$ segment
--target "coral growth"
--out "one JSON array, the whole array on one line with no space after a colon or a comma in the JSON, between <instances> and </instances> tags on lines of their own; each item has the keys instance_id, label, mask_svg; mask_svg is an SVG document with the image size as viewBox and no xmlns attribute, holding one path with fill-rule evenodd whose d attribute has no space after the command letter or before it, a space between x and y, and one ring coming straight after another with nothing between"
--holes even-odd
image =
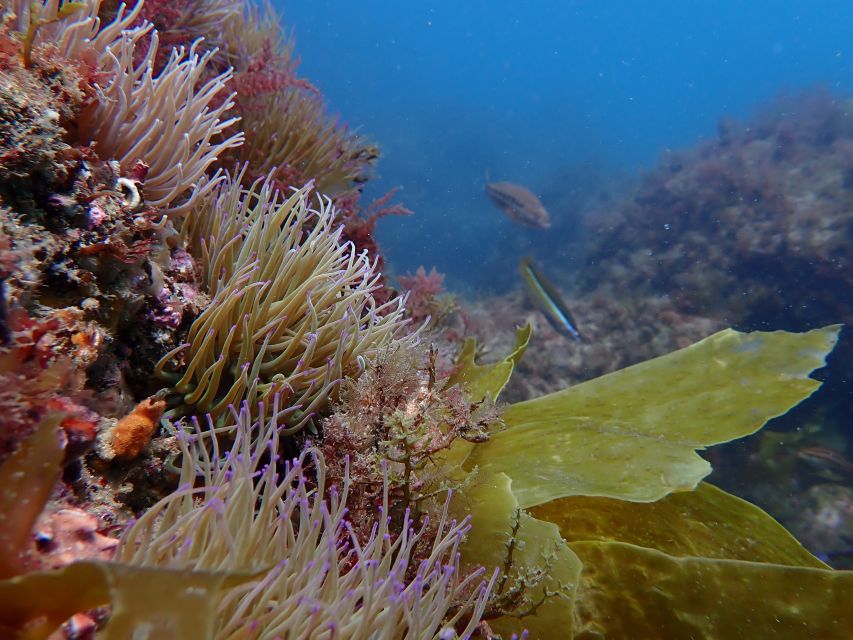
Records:
<instances>
[{"instance_id":1,"label":"coral growth","mask_svg":"<svg viewBox=\"0 0 853 640\"><path fill-rule=\"evenodd\" d=\"M60 314L49 320L34 320L19 309L14 309L7 320L6 328L11 341L0 350L0 447L0 461L14 450L50 412L62 412L61 425L65 431L67 454L76 457L84 452L94 443L99 417L81 403L87 398L83 388L85 379L71 355L75 353L74 338L85 334L85 324L78 324L65 315L65 322Z\"/></svg>"},{"instance_id":2,"label":"coral growth","mask_svg":"<svg viewBox=\"0 0 853 640\"><path fill-rule=\"evenodd\" d=\"M61 4L51 1L43 4L13 3L4 13L3 79L11 82L0 89L3 110L10 118L0 120L3 141L29 140L26 156L5 154L0 173L0 197L3 201L2 246L7 305L24 307L36 319L52 317L59 309L88 323L87 333L75 332L74 346L78 348L78 366L87 368L87 387L110 391L100 409L112 414L125 412L120 370L129 347L116 340L115 332L131 325L146 298L170 309L186 306L176 286L170 286L167 238L173 231L161 220L166 212L184 202L188 191L197 195L215 184L201 175L213 159L208 143L219 135L221 107L211 112L206 104L221 87L222 77L196 92L194 86L203 57L176 55L168 72L156 77L127 61L135 49L142 48L151 26L131 27L140 7L128 12L121 8L108 19L98 15L100 2ZM177 137L157 134L169 119L152 98L167 91L176 111L167 129ZM29 33L29 65L23 64L21 31ZM129 121L111 110L128 105Z\"/></svg>"},{"instance_id":3,"label":"coral growth","mask_svg":"<svg viewBox=\"0 0 853 640\"><path fill-rule=\"evenodd\" d=\"M41 514L34 530L34 538L39 552L40 566L44 569L56 569L82 559L93 559L110 560L119 544L119 540L105 535L99 531L100 526L97 518L78 508L63 508L56 510L50 509Z\"/></svg>"},{"instance_id":4,"label":"coral growth","mask_svg":"<svg viewBox=\"0 0 853 640\"><path fill-rule=\"evenodd\" d=\"M240 139L221 135L224 105L221 74L209 74L203 54L175 55L166 73L152 75L141 63L156 38L146 24L134 26L139 10L100 6L100 2L66 3L4 2L0 30L0 295L0 460L15 454L39 424L53 420L60 428L63 479L50 499L49 514L82 511L104 524L119 526L131 515L129 508L143 509L170 491L173 480L164 470L164 459L173 453L157 441L132 463L111 455L112 466L100 458L104 450L94 445L112 433L107 429L155 389L147 389L155 362L175 344L208 299L198 291L195 261L179 248L168 246L176 231L165 215L216 185L215 175L205 176L215 145ZM137 429L122 429L129 438L123 458L135 456L159 424L159 415L135 413ZM122 105L131 107L126 118L116 117ZM46 558L52 551L48 543L36 556ZM71 546L74 556L83 557L83 547Z\"/></svg>"},{"instance_id":5,"label":"coral growth","mask_svg":"<svg viewBox=\"0 0 853 640\"><path fill-rule=\"evenodd\" d=\"M70 147L63 139L65 126L74 118L82 106L85 95L85 88L78 70L53 57L33 71L25 69L19 58L13 54L18 50L18 44L4 25L0 28L0 180L5 181L11 177L22 178L30 174L56 171L55 165L63 159Z\"/></svg>"}]
</instances>

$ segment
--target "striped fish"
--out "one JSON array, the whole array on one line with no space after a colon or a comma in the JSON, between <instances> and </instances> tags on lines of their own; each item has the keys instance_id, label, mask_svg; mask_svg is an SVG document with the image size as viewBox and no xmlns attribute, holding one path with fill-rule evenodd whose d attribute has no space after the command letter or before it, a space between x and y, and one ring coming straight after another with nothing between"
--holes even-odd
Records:
<instances>
[{"instance_id":1,"label":"striped fish","mask_svg":"<svg viewBox=\"0 0 853 640\"><path fill-rule=\"evenodd\" d=\"M495 206L503 210L509 218L518 223L530 227L544 229L550 227L550 216L538 198L526 188L510 182L489 182L487 177L485 188L486 193Z\"/></svg>"},{"instance_id":2,"label":"striped fish","mask_svg":"<svg viewBox=\"0 0 853 640\"><path fill-rule=\"evenodd\" d=\"M530 256L526 256L521 259L520 268L528 292L535 305L540 309L557 332L580 342L582 338L575 322L564 302L554 286L535 266Z\"/></svg>"}]
</instances>

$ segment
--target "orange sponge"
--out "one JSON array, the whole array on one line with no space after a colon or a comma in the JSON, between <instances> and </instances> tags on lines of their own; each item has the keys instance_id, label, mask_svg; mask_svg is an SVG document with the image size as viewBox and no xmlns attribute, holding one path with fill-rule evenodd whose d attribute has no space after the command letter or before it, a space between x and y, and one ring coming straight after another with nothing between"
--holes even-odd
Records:
<instances>
[{"instance_id":1,"label":"orange sponge","mask_svg":"<svg viewBox=\"0 0 853 640\"><path fill-rule=\"evenodd\" d=\"M110 432L108 440L109 445L116 458L124 460L135 459L148 444L155 431L166 406L165 400L149 397L138 404L132 412L117 422Z\"/></svg>"}]
</instances>

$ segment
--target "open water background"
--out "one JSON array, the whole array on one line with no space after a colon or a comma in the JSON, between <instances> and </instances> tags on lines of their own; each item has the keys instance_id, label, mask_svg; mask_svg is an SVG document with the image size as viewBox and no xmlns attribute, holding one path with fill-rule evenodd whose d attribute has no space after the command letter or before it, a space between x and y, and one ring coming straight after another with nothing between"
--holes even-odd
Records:
<instances>
[{"instance_id":1,"label":"open water background","mask_svg":"<svg viewBox=\"0 0 853 640\"><path fill-rule=\"evenodd\" d=\"M381 222L379 242L400 274L425 263L447 273L451 288L498 292L517 285L516 267L519 255L531 251L570 271L583 248L574 245L573 221L588 189L607 192L652 164L667 149L691 146L704 137L713 136L721 116L744 119L777 94L821 84L840 94L849 93L853 78L853 3L845 1L733 0L675 2L630 0L509 2L505 0L431 3L327 0L277 2L286 24L294 28L302 73L320 88L332 110L380 144L383 156L367 195L373 198L398 185L400 198L417 216ZM482 192L487 169L492 179L517 181L540 195L558 223L558 235L519 228L492 207Z\"/></svg>"}]
</instances>

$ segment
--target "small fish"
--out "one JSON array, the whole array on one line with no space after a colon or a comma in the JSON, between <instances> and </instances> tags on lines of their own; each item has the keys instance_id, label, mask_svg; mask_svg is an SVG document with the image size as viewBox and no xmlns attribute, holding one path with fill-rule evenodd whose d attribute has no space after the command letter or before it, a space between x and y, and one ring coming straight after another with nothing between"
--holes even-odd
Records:
<instances>
[{"instance_id":1,"label":"small fish","mask_svg":"<svg viewBox=\"0 0 853 640\"><path fill-rule=\"evenodd\" d=\"M545 277L535 266L529 255L521 258L520 269L532 301L541 310L557 332L580 342L582 338L576 323L563 300L552 283L548 281Z\"/></svg>"},{"instance_id":2,"label":"small fish","mask_svg":"<svg viewBox=\"0 0 853 640\"><path fill-rule=\"evenodd\" d=\"M832 476L836 476L840 473L849 477L853 477L853 464L843 456L840 452L825 446L814 446L801 449L797 452L797 457L807 462L814 467L820 472Z\"/></svg>"},{"instance_id":3,"label":"small fish","mask_svg":"<svg viewBox=\"0 0 853 640\"><path fill-rule=\"evenodd\" d=\"M486 193L495 205L506 213L509 218L518 223L533 228L545 229L551 227L549 214L537 197L527 189L519 185L508 182L489 182L487 174L485 186Z\"/></svg>"}]
</instances>

